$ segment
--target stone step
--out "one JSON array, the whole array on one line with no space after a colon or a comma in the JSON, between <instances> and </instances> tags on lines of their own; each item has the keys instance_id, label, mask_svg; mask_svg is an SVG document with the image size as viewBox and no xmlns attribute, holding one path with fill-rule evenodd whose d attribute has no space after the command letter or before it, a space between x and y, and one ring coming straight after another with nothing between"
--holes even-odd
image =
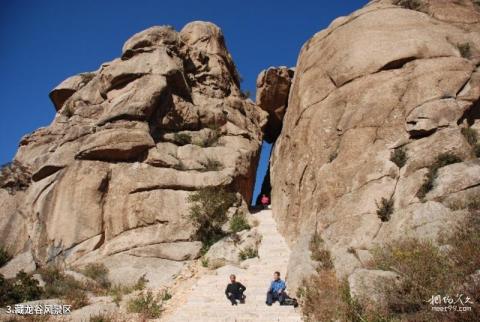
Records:
<instances>
[{"instance_id":1,"label":"stone step","mask_svg":"<svg viewBox=\"0 0 480 322\"><path fill-rule=\"evenodd\" d=\"M266 210L253 215L259 222L257 229L262 236L262 240L259 246L259 259L248 264L243 268L231 265L227 265L216 270L212 274L204 275L191 287L184 304L177 308L177 310L168 316L162 317L162 321L173 322L181 321L212 322L302 322L302 314L291 306L280 306L276 304L269 306L265 305L266 293L271 282L273 271L279 271L285 276L290 251L283 237L278 232L271 210ZM232 306L225 296L224 292L228 282L228 276L233 273L237 275L238 280L246 286L246 303Z\"/></svg>"}]
</instances>

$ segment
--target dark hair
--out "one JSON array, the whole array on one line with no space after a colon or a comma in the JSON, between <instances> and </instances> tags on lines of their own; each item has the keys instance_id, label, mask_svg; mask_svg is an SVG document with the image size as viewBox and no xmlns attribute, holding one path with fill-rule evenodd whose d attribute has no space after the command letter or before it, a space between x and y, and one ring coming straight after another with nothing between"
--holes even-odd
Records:
<instances>
[{"instance_id":1,"label":"dark hair","mask_svg":"<svg viewBox=\"0 0 480 322\"><path fill-rule=\"evenodd\" d=\"M276 271L273 273L277 275L280 276L280 272Z\"/></svg>"}]
</instances>

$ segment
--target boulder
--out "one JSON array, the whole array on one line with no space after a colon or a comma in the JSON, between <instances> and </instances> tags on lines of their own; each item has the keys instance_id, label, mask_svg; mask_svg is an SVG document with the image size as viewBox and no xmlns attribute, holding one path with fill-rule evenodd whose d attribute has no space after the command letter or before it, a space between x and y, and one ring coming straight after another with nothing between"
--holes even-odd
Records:
<instances>
[{"instance_id":1,"label":"boulder","mask_svg":"<svg viewBox=\"0 0 480 322\"><path fill-rule=\"evenodd\" d=\"M269 113L269 119L265 131L265 140L271 143L275 141L281 131L283 119L288 105L288 97L294 73L293 68L281 67L271 67L259 73L256 83L257 90L256 97L256 104Z\"/></svg>"},{"instance_id":2,"label":"boulder","mask_svg":"<svg viewBox=\"0 0 480 322\"><path fill-rule=\"evenodd\" d=\"M379 270L357 269L348 278L348 282L351 296L356 299L365 307L373 306L377 309L380 309L385 306L384 294L385 284L390 284L395 283L399 280L400 276L394 272Z\"/></svg>"},{"instance_id":3,"label":"boulder","mask_svg":"<svg viewBox=\"0 0 480 322\"><path fill-rule=\"evenodd\" d=\"M0 272L6 279L14 278L20 271L24 271L26 273L30 273L36 270L36 264L33 257L31 252L29 251L19 254L12 259L6 264L0 268Z\"/></svg>"},{"instance_id":4,"label":"boulder","mask_svg":"<svg viewBox=\"0 0 480 322\"><path fill-rule=\"evenodd\" d=\"M226 264L226 263L233 264L238 264L242 261L239 257L241 251L248 248L257 249L261 239L255 228L251 230L244 230L236 234L225 237L213 245L204 256L208 261L209 265L220 262Z\"/></svg>"}]
</instances>

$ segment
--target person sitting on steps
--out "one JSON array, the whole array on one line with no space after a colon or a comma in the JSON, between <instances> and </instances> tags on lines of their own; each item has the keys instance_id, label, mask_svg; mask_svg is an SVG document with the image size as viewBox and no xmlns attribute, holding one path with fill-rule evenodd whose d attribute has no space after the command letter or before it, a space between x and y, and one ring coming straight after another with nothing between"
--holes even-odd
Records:
<instances>
[{"instance_id":1,"label":"person sitting on steps","mask_svg":"<svg viewBox=\"0 0 480 322\"><path fill-rule=\"evenodd\" d=\"M225 291L226 297L230 300L232 305L238 305L237 301L238 299L242 305L243 303L244 305L246 296L242 293L246 290L246 287L242 284L241 283L236 281L236 277L234 274L230 275L230 282L227 286Z\"/></svg>"},{"instance_id":2,"label":"person sitting on steps","mask_svg":"<svg viewBox=\"0 0 480 322\"><path fill-rule=\"evenodd\" d=\"M267 293L267 295L266 304L270 306L276 301L280 301L279 302L281 306L285 300L286 296L285 289L286 289L286 285L284 281L280 279L280 274L277 270L274 274L274 279L271 283L270 287Z\"/></svg>"}]
</instances>

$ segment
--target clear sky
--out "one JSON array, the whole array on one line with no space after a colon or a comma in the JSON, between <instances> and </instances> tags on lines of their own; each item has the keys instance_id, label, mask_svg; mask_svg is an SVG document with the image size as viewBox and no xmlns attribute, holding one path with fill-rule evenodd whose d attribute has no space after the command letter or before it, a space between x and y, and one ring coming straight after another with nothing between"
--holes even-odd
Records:
<instances>
[{"instance_id":1,"label":"clear sky","mask_svg":"<svg viewBox=\"0 0 480 322\"><path fill-rule=\"evenodd\" d=\"M95 70L103 63L119 56L124 42L133 34L151 26L169 24L179 30L187 23L194 20L211 21L221 27L225 35L227 45L244 80L242 88L255 94L255 78L261 70L271 66L285 65L294 67L301 45L314 34L327 26L336 17L348 14L366 4L366 0L321 1L317 0L300 1L268 0L264 1L190 0L177 1L145 0L100 0L67 1L63 0L25 0L13 1L3 0L0 12L0 92L1 96L0 139L0 164L4 164L13 158L20 139L23 135L50 123L54 115L54 108L48 97L49 91L67 77L82 72ZM263 153L259 176L264 175L268 153Z\"/></svg>"}]
</instances>

